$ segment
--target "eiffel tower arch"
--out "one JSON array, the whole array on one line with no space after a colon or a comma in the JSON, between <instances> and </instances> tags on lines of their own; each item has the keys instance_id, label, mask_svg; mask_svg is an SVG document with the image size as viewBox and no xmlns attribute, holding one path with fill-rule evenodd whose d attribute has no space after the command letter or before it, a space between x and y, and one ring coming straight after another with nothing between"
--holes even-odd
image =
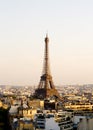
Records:
<instances>
[{"instance_id":1,"label":"eiffel tower arch","mask_svg":"<svg viewBox=\"0 0 93 130\"><path fill-rule=\"evenodd\" d=\"M35 91L34 96L38 98L42 98L42 99L51 97L55 96L53 97L59 98L60 96L56 88L55 89L55 85L54 85L52 77L50 72L49 61L49 49L48 48L49 44L49 40L48 35L46 35L45 40L45 46L44 61L43 72L41 76L39 84L37 88L36 90L35 88Z\"/></svg>"}]
</instances>

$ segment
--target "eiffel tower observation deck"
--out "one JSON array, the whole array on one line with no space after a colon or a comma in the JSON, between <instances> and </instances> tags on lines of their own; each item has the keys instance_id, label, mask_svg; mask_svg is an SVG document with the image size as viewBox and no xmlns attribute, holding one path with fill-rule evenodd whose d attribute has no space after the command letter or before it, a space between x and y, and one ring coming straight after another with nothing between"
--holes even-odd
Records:
<instances>
[{"instance_id":1,"label":"eiffel tower observation deck","mask_svg":"<svg viewBox=\"0 0 93 130\"><path fill-rule=\"evenodd\" d=\"M54 97L59 98L60 96L57 90L54 85L52 77L50 72L49 61L49 49L48 48L49 44L49 40L48 35L46 35L45 40L45 46L44 61L43 72L41 76L39 84L36 90L35 91L34 95L35 97L43 99L46 98Z\"/></svg>"}]
</instances>

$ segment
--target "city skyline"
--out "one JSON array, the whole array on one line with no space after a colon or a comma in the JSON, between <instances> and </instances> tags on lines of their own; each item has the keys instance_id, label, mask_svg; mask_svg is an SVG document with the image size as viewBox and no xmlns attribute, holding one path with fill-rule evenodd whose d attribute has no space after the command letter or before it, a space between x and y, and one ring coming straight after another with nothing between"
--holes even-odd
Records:
<instances>
[{"instance_id":1,"label":"city skyline","mask_svg":"<svg viewBox=\"0 0 93 130\"><path fill-rule=\"evenodd\" d=\"M72 1L66 0L67 1L57 0L49 0L45 1L41 0L40 1L32 0L18 0L14 1L10 0L5 0L0 3L0 18L1 16L0 25L0 72L1 76L0 80L0 84L15 85L38 85L41 74L42 75L44 52L44 39L48 31L49 43L49 54L51 74L52 74L54 83L55 85L70 84L82 84L93 83L93 40L92 36L93 32L93 0L81 0L77 1L71 0Z\"/></svg>"}]
</instances>

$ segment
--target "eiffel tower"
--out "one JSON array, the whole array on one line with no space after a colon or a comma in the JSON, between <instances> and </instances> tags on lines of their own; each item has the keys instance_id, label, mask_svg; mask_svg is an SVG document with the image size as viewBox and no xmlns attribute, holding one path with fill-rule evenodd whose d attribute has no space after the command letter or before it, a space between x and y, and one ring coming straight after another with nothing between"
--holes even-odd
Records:
<instances>
[{"instance_id":1,"label":"eiffel tower","mask_svg":"<svg viewBox=\"0 0 93 130\"><path fill-rule=\"evenodd\" d=\"M40 81L38 87L35 91L34 96L35 94L35 97L44 99L45 98L54 97L59 98L60 97L58 92L54 85L50 71L49 62L49 48L48 50L49 40L48 35L46 35L45 40L45 47L44 60L44 64L42 76L41 75Z\"/></svg>"}]
</instances>

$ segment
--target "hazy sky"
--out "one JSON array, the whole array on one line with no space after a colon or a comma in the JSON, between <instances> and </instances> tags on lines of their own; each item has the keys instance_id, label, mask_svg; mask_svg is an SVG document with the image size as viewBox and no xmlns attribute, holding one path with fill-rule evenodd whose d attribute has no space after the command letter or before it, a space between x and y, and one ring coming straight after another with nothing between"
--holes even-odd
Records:
<instances>
[{"instance_id":1,"label":"hazy sky","mask_svg":"<svg viewBox=\"0 0 93 130\"><path fill-rule=\"evenodd\" d=\"M50 39L49 46L50 61L51 73L53 77L53 80L56 85L67 84L74 84L93 83L93 0L0 0L0 84L19 85L37 85L39 82L43 67L44 45L44 40L47 30Z\"/></svg>"}]
</instances>

